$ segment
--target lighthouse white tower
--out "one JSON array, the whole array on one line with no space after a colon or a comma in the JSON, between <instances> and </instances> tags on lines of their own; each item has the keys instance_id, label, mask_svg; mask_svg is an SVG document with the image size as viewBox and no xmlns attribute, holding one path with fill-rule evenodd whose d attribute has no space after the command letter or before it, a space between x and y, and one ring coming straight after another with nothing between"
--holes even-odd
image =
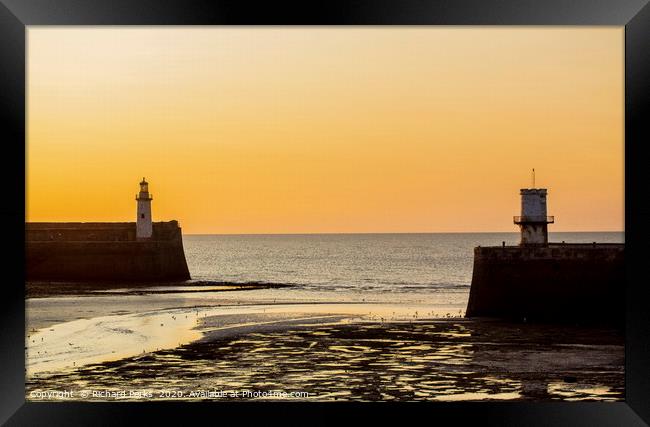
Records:
<instances>
[{"instance_id":1,"label":"lighthouse white tower","mask_svg":"<svg viewBox=\"0 0 650 427\"><path fill-rule=\"evenodd\" d=\"M554 222L554 216L547 216L547 202L546 204L547 189L543 188L520 189L521 201L521 216L514 216L514 223L520 226L521 234L521 240L520 245L548 245L548 234L547 225Z\"/></svg>"},{"instance_id":2,"label":"lighthouse white tower","mask_svg":"<svg viewBox=\"0 0 650 427\"><path fill-rule=\"evenodd\" d=\"M140 183L140 191L138 195L136 195L137 205L136 237L138 239L148 239L152 237L152 226L151 203L152 198L148 190L148 184L143 176L143 179Z\"/></svg>"}]
</instances>

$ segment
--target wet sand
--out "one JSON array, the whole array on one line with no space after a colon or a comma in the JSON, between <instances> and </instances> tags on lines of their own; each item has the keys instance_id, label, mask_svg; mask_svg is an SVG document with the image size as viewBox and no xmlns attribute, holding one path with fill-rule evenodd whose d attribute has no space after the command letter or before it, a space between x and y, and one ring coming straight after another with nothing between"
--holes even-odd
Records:
<instances>
[{"instance_id":1,"label":"wet sand","mask_svg":"<svg viewBox=\"0 0 650 427\"><path fill-rule=\"evenodd\" d=\"M570 326L515 324L455 317L433 305L416 301L391 301L385 297L376 301L299 303L282 299L287 293L271 290L174 294L154 294L147 295L79 296L27 299L30 331L27 338L27 399L32 400L52 400L41 392L66 390L74 394L57 400L212 400L237 399L358 400L623 400L624 348L622 335L616 330ZM291 396L233 396L245 390L261 393L275 391L301 393Z\"/></svg>"},{"instance_id":2,"label":"wet sand","mask_svg":"<svg viewBox=\"0 0 650 427\"><path fill-rule=\"evenodd\" d=\"M284 288L292 286L287 284L256 282L243 283L213 282L192 280L182 282L161 284L136 282L126 284L122 283L102 282L87 283L83 282L49 282L43 281L26 283L26 298L38 298L70 295L75 296L104 294L105 295L123 295L127 294L134 295L145 294L189 292L224 291L232 291L279 288Z\"/></svg>"},{"instance_id":3,"label":"wet sand","mask_svg":"<svg viewBox=\"0 0 650 427\"><path fill-rule=\"evenodd\" d=\"M523 326L461 319L406 322L339 324L332 317L333 324L309 324L309 320L242 329L236 334L207 336L203 339L174 349L156 351L140 356L35 377L27 383L27 393L47 389L68 389L80 395L85 390L113 391L116 397L88 396L87 400L141 400L141 397L119 396L123 390L147 391L155 399L216 400L208 392L264 391L307 392L302 400L623 400L623 341L610 331ZM166 395L170 390L182 395Z\"/></svg>"},{"instance_id":4,"label":"wet sand","mask_svg":"<svg viewBox=\"0 0 650 427\"><path fill-rule=\"evenodd\" d=\"M428 307L420 305L404 304L397 305L373 303L296 303L223 304L169 308L161 305L164 297L149 301L140 296L134 303L140 309L136 311L122 310L118 314L99 315L115 298L73 298L46 300L39 308L43 311L44 305L48 309L39 316L39 310L33 306L30 310L29 328L26 339L26 370L28 376L45 372L83 366L89 364L120 359L163 349L171 349L207 337L224 336L274 328L281 328L304 322L313 323L328 323L333 319L348 323L363 320L397 320L414 319ZM56 306L72 303L85 306L87 310L76 310L90 315L72 320L67 316L75 316L71 310L59 314L59 322L48 322L47 317ZM173 305L177 303L177 296L166 302ZM434 312L429 310L428 315L433 316Z\"/></svg>"}]
</instances>

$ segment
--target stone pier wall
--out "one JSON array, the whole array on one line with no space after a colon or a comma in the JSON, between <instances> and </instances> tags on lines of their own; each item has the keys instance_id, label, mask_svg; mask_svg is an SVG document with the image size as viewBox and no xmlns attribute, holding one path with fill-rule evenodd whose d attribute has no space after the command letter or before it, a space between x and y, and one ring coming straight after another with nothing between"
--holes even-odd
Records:
<instances>
[{"instance_id":1,"label":"stone pier wall","mask_svg":"<svg viewBox=\"0 0 650 427\"><path fill-rule=\"evenodd\" d=\"M623 324L625 317L625 289L624 244L550 244L546 246L477 247L474 251L474 268L466 317L491 317L564 322L569 321L588 323Z\"/></svg>"},{"instance_id":2,"label":"stone pier wall","mask_svg":"<svg viewBox=\"0 0 650 427\"><path fill-rule=\"evenodd\" d=\"M135 223L26 223L26 280L39 281L117 281L121 282L140 281L159 282L164 281L182 281L190 278L183 248L181 230L177 221L153 223L153 238L139 241L135 237Z\"/></svg>"}]
</instances>

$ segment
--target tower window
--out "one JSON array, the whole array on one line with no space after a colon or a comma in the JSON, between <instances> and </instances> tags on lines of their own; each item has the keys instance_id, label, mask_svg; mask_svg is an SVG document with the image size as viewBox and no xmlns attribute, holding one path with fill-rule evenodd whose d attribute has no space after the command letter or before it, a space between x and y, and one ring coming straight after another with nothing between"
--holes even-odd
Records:
<instances>
[{"instance_id":1,"label":"tower window","mask_svg":"<svg viewBox=\"0 0 650 427\"><path fill-rule=\"evenodd\" d=\"M142 212L141 217L143 220L145 217L145 216Z\"/></svg>"}]
</instances>

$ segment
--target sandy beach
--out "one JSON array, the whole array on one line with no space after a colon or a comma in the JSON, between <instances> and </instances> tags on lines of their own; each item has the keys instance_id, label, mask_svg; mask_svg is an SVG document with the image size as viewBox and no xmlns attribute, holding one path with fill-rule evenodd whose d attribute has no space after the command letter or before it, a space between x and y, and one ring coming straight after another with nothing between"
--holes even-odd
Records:
<instances>
[{"instance_id":1,"label":"sandy beach","mask_svg":"<svg viewBox=\"0 0 650 427\"><path fill-rule=\"evenodd\" d=\"M612 329L504 323L495 321L464 319L462 308L452 313L449 306L438 306L416 300L391 301L385 296L370 298L366 294L358 301L324 301L315 294L312 301L291 301L288 289L235 289L226 292L215 285L201 292L194 288L148 287L130 290L113 289L103 295L88 293L28 298L28 335L26 339L27 398L31 400L176 400L256 399L341 400L623 400L624 373L623 335Z\"/></svg>"}]
</instances>

